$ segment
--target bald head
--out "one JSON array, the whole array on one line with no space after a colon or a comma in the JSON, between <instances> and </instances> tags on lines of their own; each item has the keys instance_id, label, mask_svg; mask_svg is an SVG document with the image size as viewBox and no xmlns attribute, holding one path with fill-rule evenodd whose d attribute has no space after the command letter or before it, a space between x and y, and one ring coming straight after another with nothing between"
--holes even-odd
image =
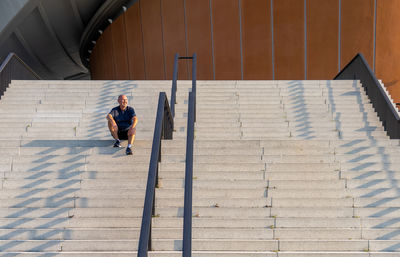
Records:
<instances>
[{"instance_id":1,"label":"bald head","mask_svg":"<svg viewBox=\"0 0 400 257\"><path fill-rule=\"evenodd\" d=\"M125 110L127 108L128 104L128 99L126 95L119 95L118 100L119 105L121 109L121 110Z\"/></svg>"}]
</instances>

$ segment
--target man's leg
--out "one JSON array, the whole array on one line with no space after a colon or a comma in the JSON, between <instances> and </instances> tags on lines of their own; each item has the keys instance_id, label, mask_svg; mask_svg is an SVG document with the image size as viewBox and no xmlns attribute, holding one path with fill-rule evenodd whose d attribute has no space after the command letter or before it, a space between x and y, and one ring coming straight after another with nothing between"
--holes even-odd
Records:
<instances>
[{"instance_id":1,"label":"man's leg","mask_svg":"<svg viewBox=\"0 0 400 257\"><path fill-rule=\"evenodd\" d=\"M132 126L128 131L128 145L133 145L133 143L135 139L136 132L136 128L132 128Z\"/></svg>"},{"instance_id":2,"label":"man's leg","mask_svg":"<svg viewBox=\"0 0 400 257\"><path fill-rule=\"evenodd\" d=\"M109 121L108 120L108 125L110 132L114 139L119 140L118 133L118 128L116 129L114 129L111 122Z\"/></svg>"},{"instance_id":3,"label":"man's leg","mask_svg":"<svg viewBox=\"0 0 400 257\"><path fill-rule=\"evenodd\" d=\"M133 142L134 142L136 131L136 129L131 127L128 131L127 133L128 137L128 145L126 149L126 154L128 155L132 155L132 150L131 150Z\"/></svg>"}]
</instances>

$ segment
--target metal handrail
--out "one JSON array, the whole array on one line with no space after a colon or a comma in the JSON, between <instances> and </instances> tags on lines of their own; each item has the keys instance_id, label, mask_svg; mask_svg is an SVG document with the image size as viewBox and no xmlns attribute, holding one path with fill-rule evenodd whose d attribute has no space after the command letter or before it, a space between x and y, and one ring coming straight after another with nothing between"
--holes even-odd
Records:
<instances>
[{"instance_id":1,"label":"metal handrail","mask_svg":"<svg viewBox=\"0 0 400 257\"><path fill-rule=\"evenodd\" d=\"M193 178L193 156L194 134L194 125L196 121L196 91L197 93L196 83L197 57L196 52L192 58L192 92L189 93L188 112L187 129L186 152L185 175L185 182L184 205L184 218L182 254L183 257L191 257L192 247L192 206Z\"/></svg>"},{"instance_id":2,"label":"metal handrail","mask_svg":"<svg viewBox=\"0 0 400 257\"><path fill-rule=\"evenodd\" d=\"M195 53L191 56L180 56L177 52L174 57L174 66L172 83L171 94L171 108L172 116L175 117L175 113L176 95L177 89L178 69L178 62L180 59L187 60L192 60L192 90L196 91L196 80L197 54Z\"/></svg>"},{"instance_id":3,"label":"metal handrail","mask_svg":"<svg viewBox=\"0 0 400 257\"><path fill-rule=\"evenodd\" d=\"M184 233L183 252L184 256L191 256L191 239L192 227L191 223L192 209L192 194L193 172L193 148L196 96L196 79L197 57L195 53L192 57L181 57L177 54L175 54L173 78L171 92L171 108L169 108L167 98L165 92L161 92L159 98L156 121L153 140L152 150L147 183L145 201L143 212L141 229L138 250L138 257L147 257L148 250L151 249L151 217L155 212L155 207L154 203L155 195L155 189L158 178L158 162L161 161L161 135L168 139L172 139L173 127L173 119L175 115L175 109L177 85L178 67L178 59L192 59L192 90L189 94L188 134L187 137L185 174L185 192L184 225ZM165 109L167 109L167 119L172 122L172 126L165 128L169 123L165 122ZM167 134L161 132L169 130ZM164 114L162 111L164 108ZM163 121L161 126L161 121Z\"/></svg>"},{"instance_id":4,"label":"metal handrail","mask_svg":"<svg viewBox=\"0 0 400 257\"><path fill-rule=\"evenodd\" d=\"M165 92L160 92L159 97L154 132L151 155L148 175L142 220L139 242L138 249L138 257L147 257L148 250L151 250L151 230L152 226L151 221L152 217L155 213L155 193L156 183L158 183L158 164L161 160L161 139L173 139L173 132L174 124L172 115L169 106L167 97Z\"/></svg>"},{"instance_id":5,"label":"metal handrail","mask_svg":"<svg viewBox=\"0 0 400 257\"><path fill-rule=\"evenodd\" d=\"M387 133L391 139L396 139L400 138L400 117L395 107L390 98L382 87L382 86L379 82L370 68L367 62L361 53L359 53L348 64L335 76L334 80L344 80L348 79L355 80L359 80L364 88L385 129Z\"/></svg>"},{"instance_id":6,"label":"metal handrail","mask_svg":"<svg viewBox=\"0 0 400 257\"><path fill-rule=\"evenodd\" d=\"M184 205L183 240L183 246L182 257L191 257L192 243L192 202L193 180L193 151L194 137L195 107L195 93L190 91L189 95L188 112L186 150L185 176L185 182Z\"/></svg>"},{"instance_id":7,"label":"metal handrail","mask_svg":"<svg viewBox=\"0 0 400 257\"><path fill-rule=\"evenodd\" d=\"M5 60L4 60L0 66L0 99L6 90L10 82L14 79L41 80L40 76L38 75L23 61L14 53L9 53Z\"/></svg>"}]
</instances>

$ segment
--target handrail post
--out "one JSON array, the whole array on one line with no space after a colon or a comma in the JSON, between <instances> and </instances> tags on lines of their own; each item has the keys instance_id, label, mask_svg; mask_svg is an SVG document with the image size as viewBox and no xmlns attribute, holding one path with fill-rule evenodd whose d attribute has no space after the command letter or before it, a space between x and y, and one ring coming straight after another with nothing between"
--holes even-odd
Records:
<instances>
[{"instance_id":1,"label":"handrail post","mask_svg":"<svg viewBox=\"0 0 400 257\"><path fill-rule=\"evenodd\" d=\"M190 92L189 95L188 118L187 125L186 161L185 168L185 181L184 204L184 216L183 239L183 248L182 257L191 257L192 243L192 202L193 168L193 150L194 130L194 126L195 94L194 92Z\"/></svg>"},{"instance_id":2,"label":"handrail post","mask_svg":"<svg viewBox=\"0 0 400 257\"><path fill-rule=\"evenodd\" d=\"M171 107L172 117L175 117L175 109L176 97L177 85L178 67L178 63L179 55L180 54L176 53L174 59L174 66L172 83L171 94Z\"/></svg>"},{"instance_id":3,"label":"handrail post","mask_svg":"<svg viewBox=\"0 0 400 257\"><path fill-rule=\"evenodd\" d=\"M196 83L197 79L197 72L196 74L197 68L197 55L198 54L194 53L192 59L192 92L194 92L194 101L196 101L196 95L197 87ZM196 102L194 105L194 122L196 122Z\"/></svg>"}]
</instances>

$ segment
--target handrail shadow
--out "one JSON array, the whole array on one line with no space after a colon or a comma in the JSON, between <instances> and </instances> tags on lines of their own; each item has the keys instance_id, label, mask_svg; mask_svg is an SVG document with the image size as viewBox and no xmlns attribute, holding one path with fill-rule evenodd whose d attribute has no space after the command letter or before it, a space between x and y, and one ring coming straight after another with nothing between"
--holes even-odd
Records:
<instances>
[{"instance_id":1,"label":"handrail shadow","mask_svg":"<svg viewBox=\"0 0 400 257\"><path fill-rule=\"evenodd\" d=\"M69 158L68 153L66 154L67 158L63 161L62 167L57 167L58 161L51 161L57 156L55 152L58 148L50 144L54 140L28 140L25 142L21 139L19 147L38 148L46 148L41 152L37 152L37 159L32 161L32 165L27 168L17 164L13 163L13 167L8 171L14 173L22 171L32 173L32 175L24 176L17 188L20 190L12 198L16 202L8 206L8 213L2 217L3 221L0 228L5 230L0 239L4 240L0 246L0 252L5 252L4 256L14 256L24 254L22 253L7 253L11 248L24 244L24 240L19 240L15 238L29 232L30 234L30 240L50 240L43 242L38 241L38 244L27 248L26 252L36 252L45 251L50 248L59 247L60 243L66 239L70 238L71 229L65 225L71 218L68 213L74 209L76 199L75 194L80 190L77 186L81 180L80 176L83 172L84 161L83 160L83 155L79 155L78 159L74 157ZM76 140L55 140L56 144L71 146L75 146L81 144ZM58 174L57 179L49 179L44 176L53 172ZM36 224L31 222L36 220L38 215L43 221ZM61 238L58 240L51 240L56 236ZM50 182L54 182L54 185L45 185ZM50 208L44 210L40 213L41 208ZM42 201L44 203L43 207L40 207ZM37 231L39 228L43 232ZM53 153L55 155L47 155Z\"/></svg>"},{"instance_id":2,"label":"handrail shadow","mask_svg":"<svg viewBox=\"0 0 400 257\"><path fill-rule=\"evenodd\" d=\"M369 142L369 146L358 145L364 141L360 139L354 139L340 147L352 147L350 151L344 153L351 156L354 155L354 158L347 160L346 163L355 163L347 170L354 172L355 176L351 179L365 181L357 186L356 189L367 190L358 196L361 199L371 199L371 201L357 207L358 208L372 208L365 214L366 218L379 219L370 229L389 229L378 234L370 239L377 240L395 240L400 233L398 225L399 221L397 213L399 209L396 201L400 195L399 185L394 173L399 171L389 158L390 151L387 151L386 146L380 146L377 140L367 128L371 126L368 121L367 112L358 93L357 98L358 107L363 114L364 127ZM364 88L388 136L392 139L396 139L400 138L400 120L399 113L383 86L377 79L368 65L362 54L357 54L353 59L334 79L344 79L359 80ZM398 242L392 242L380 250L392 252L400 250ZM376 147L377 151L374 153L368 151L369 147ZM356 82L353 82L353 88L356 89ZM376 156L377 160L368 160ZM382 176L375 176L382 172ZM383 184L387 181L388 185Z\"/></svg>"},{"instance_id":3,"label":"handrail shadow","mask_svg":"<svg viewBox=\"0 0 400 257\"><path fill-rule=\"evenodd\" d=\"M155 192L156 184L158 181L158 164L161 160L161 139L173 139L173 133L174 123L172 114L169 106L167 97L165 92L160 92L159 95L158 105L154 131L150 163L147 182L145 199L141 227L138 249L138 257L147 257L147 253L151 248L151 226L152 228L151 219L155 212Z\"/></svg>"}]
</instances>

